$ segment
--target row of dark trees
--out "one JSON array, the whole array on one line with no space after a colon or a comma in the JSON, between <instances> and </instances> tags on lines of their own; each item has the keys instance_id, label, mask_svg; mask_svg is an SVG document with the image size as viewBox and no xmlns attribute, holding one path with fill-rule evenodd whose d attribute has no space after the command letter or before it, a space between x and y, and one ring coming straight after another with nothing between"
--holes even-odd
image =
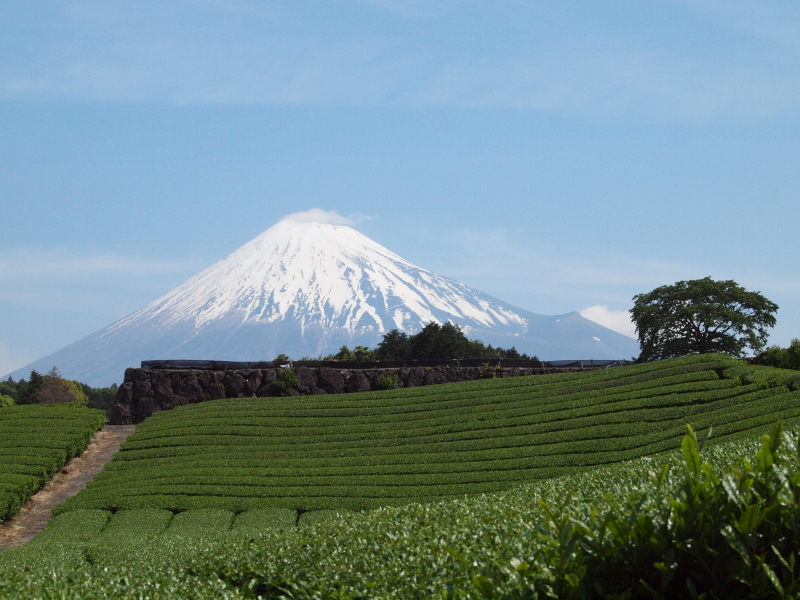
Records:
<instances>
[{"instance_id":1,"label":"row of dark trees","mask_svg":"<svg viewBox=\"0 0 800 600\"><path fill-rule=\"evenodd\" d=\"M103 410L108 413L113 405L117 390L116 384L106 388L93 388L83 383L65 379L60 374L54 366L47 374L42 375L35 370L31 371L30 377L27 381L23 378L17 381L10 377L4 381L0 381L0 405L19 404L49 404L65 402L71 402Z\"/></svg>"},{"instance_id":2,"label":"row of dark trees","mask_svg":"<svg viewBox=\"0 0 800 600\"><path fill-rule=\"evenodd\" d=\"M509 349L495 348L490 345L484 345L480 340L469 340L459 326L451 323L441 324L433 322L425 326L420 332L410 335L395 329L384 334L382 341L373 349L363 346L357 346L352 350L346 346L342 346L338 353L318 358L317 360L348 361L366 362L377 361L423 360L428 359L442 360L475 358L480 359L497 359L506 358L538 360L520 352L513 347ZM305 356L304 360L313 360Z\"/></svg>"}]
</instances>

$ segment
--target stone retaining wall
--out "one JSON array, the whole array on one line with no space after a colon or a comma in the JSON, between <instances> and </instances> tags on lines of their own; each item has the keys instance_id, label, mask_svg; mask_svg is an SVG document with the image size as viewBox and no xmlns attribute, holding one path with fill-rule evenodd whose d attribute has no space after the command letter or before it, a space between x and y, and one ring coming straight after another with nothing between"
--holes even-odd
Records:
<instances>
[{"instance_id":1,"label":"stone retaining wall","mask_svg":"<svg viewBox=\"0 0 800 600\"><path fill-rule=\"evenodd\" d=\"M275 383L279 369L273 368L217 371L201 370L138 369L130 368L125 371L124 382L119 388L110 421L111 425L139 423L159 410L168 410L178 406L216 399L250 397L274 397L282 395L282 391ZM368 370L300 367L293 369L297 382L292 396L362 392L380 389L378 376L387 375L395 377L400 388L491 378L575 371L581 369L473 367L442 366Z\"/></svg>"}]
</instances>

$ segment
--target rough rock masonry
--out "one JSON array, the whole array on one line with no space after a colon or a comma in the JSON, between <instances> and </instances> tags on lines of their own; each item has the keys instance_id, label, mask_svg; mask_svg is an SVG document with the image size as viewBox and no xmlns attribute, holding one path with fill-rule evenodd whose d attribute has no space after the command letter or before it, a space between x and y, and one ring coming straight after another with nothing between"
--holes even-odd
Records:
<instances>
[{"instance_id":1,"label":"rough rock masonry","mask_svg":"<svg viewBox=\"0 0 800 600\"><path fill-rule=\"evenodd\" d=\"M274 397L283 395L283 390L275 384L280 369L275 368L214 371L128 368L125 372L124 383L120 386L109 423L117 425L139 423L159 410L167 410L183 405L224 398L259 397ZM387 377L397 381L397 388L404 388L498 377L509 377L570 371L579 369L541 368L440 367L412 367L365 370L323 367L315 368L302 367L291 369L296 374L296 383L291 395L335 394L371 391L384 388Z\"/></svg>"}]
</instances>

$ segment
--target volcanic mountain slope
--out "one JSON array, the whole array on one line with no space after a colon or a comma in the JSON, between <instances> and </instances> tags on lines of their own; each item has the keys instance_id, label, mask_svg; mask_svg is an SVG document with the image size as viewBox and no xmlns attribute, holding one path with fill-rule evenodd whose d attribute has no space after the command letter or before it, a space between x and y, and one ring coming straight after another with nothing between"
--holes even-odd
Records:
<instances>
[{"instance_id":1,"label":"volcanic mountain slope","mask_svg":"<svg viewBox=\"0 0 800 600\"><path fill-rule=\"evenodd\" d=\"M549 317L530 313L410 263L348 226L283 220L220 261L153 302L116 323L11 374L24 377L34 368L44 372L56 364L65 376L98 386L121 381L124 369L149 359L270 360L282 351L295 358L335 352L342 344L374 346L391 328L413 333L432 321L458 323L469 337L497 346L510 347L547 359L629 358L639 352L637 342L573 313Z\"/></svg>"}]
</instances>

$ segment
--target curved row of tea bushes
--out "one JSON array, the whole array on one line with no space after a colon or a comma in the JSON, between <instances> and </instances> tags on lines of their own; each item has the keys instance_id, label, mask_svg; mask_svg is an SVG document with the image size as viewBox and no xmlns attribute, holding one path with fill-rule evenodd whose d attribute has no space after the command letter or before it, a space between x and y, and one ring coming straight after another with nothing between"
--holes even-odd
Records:
<instances>
[{"instance_id":1,"label":"curved row of tea bushes","mask_svg":"<svg viewBox=\"0 0 800 600\"><path fill-rule=\"evenodd\" d=\"M790 421L800 418L800 392L781 383L785 373L771 368L753 377L741 362L712 354L593 372L499 379L365 394L284 399L237 399L213 401L156 414L143 423L94 482L58 510L159 508L173 511L206 508L238 512L275 507L293 510L362 509L502 490L526 482L669 450L682 438L686 421L698 428L714 427L717 439L732 438L781 418Z\"/></svg>"},{"instance_id":2,"label":"curved row of tea bushes","mask_svg":"<svg viewBox=\"0 0 800 600\"><path fill-rule=\"evenodd\" d=\"M104 424L106 415L101 411L73 405L58 404L54 405L23 405L0 408L0 521L13 516L31 495L38 491L54 473L63 467L69 459L83 451L96 433Z\"/></svg>"}]
</instances>

